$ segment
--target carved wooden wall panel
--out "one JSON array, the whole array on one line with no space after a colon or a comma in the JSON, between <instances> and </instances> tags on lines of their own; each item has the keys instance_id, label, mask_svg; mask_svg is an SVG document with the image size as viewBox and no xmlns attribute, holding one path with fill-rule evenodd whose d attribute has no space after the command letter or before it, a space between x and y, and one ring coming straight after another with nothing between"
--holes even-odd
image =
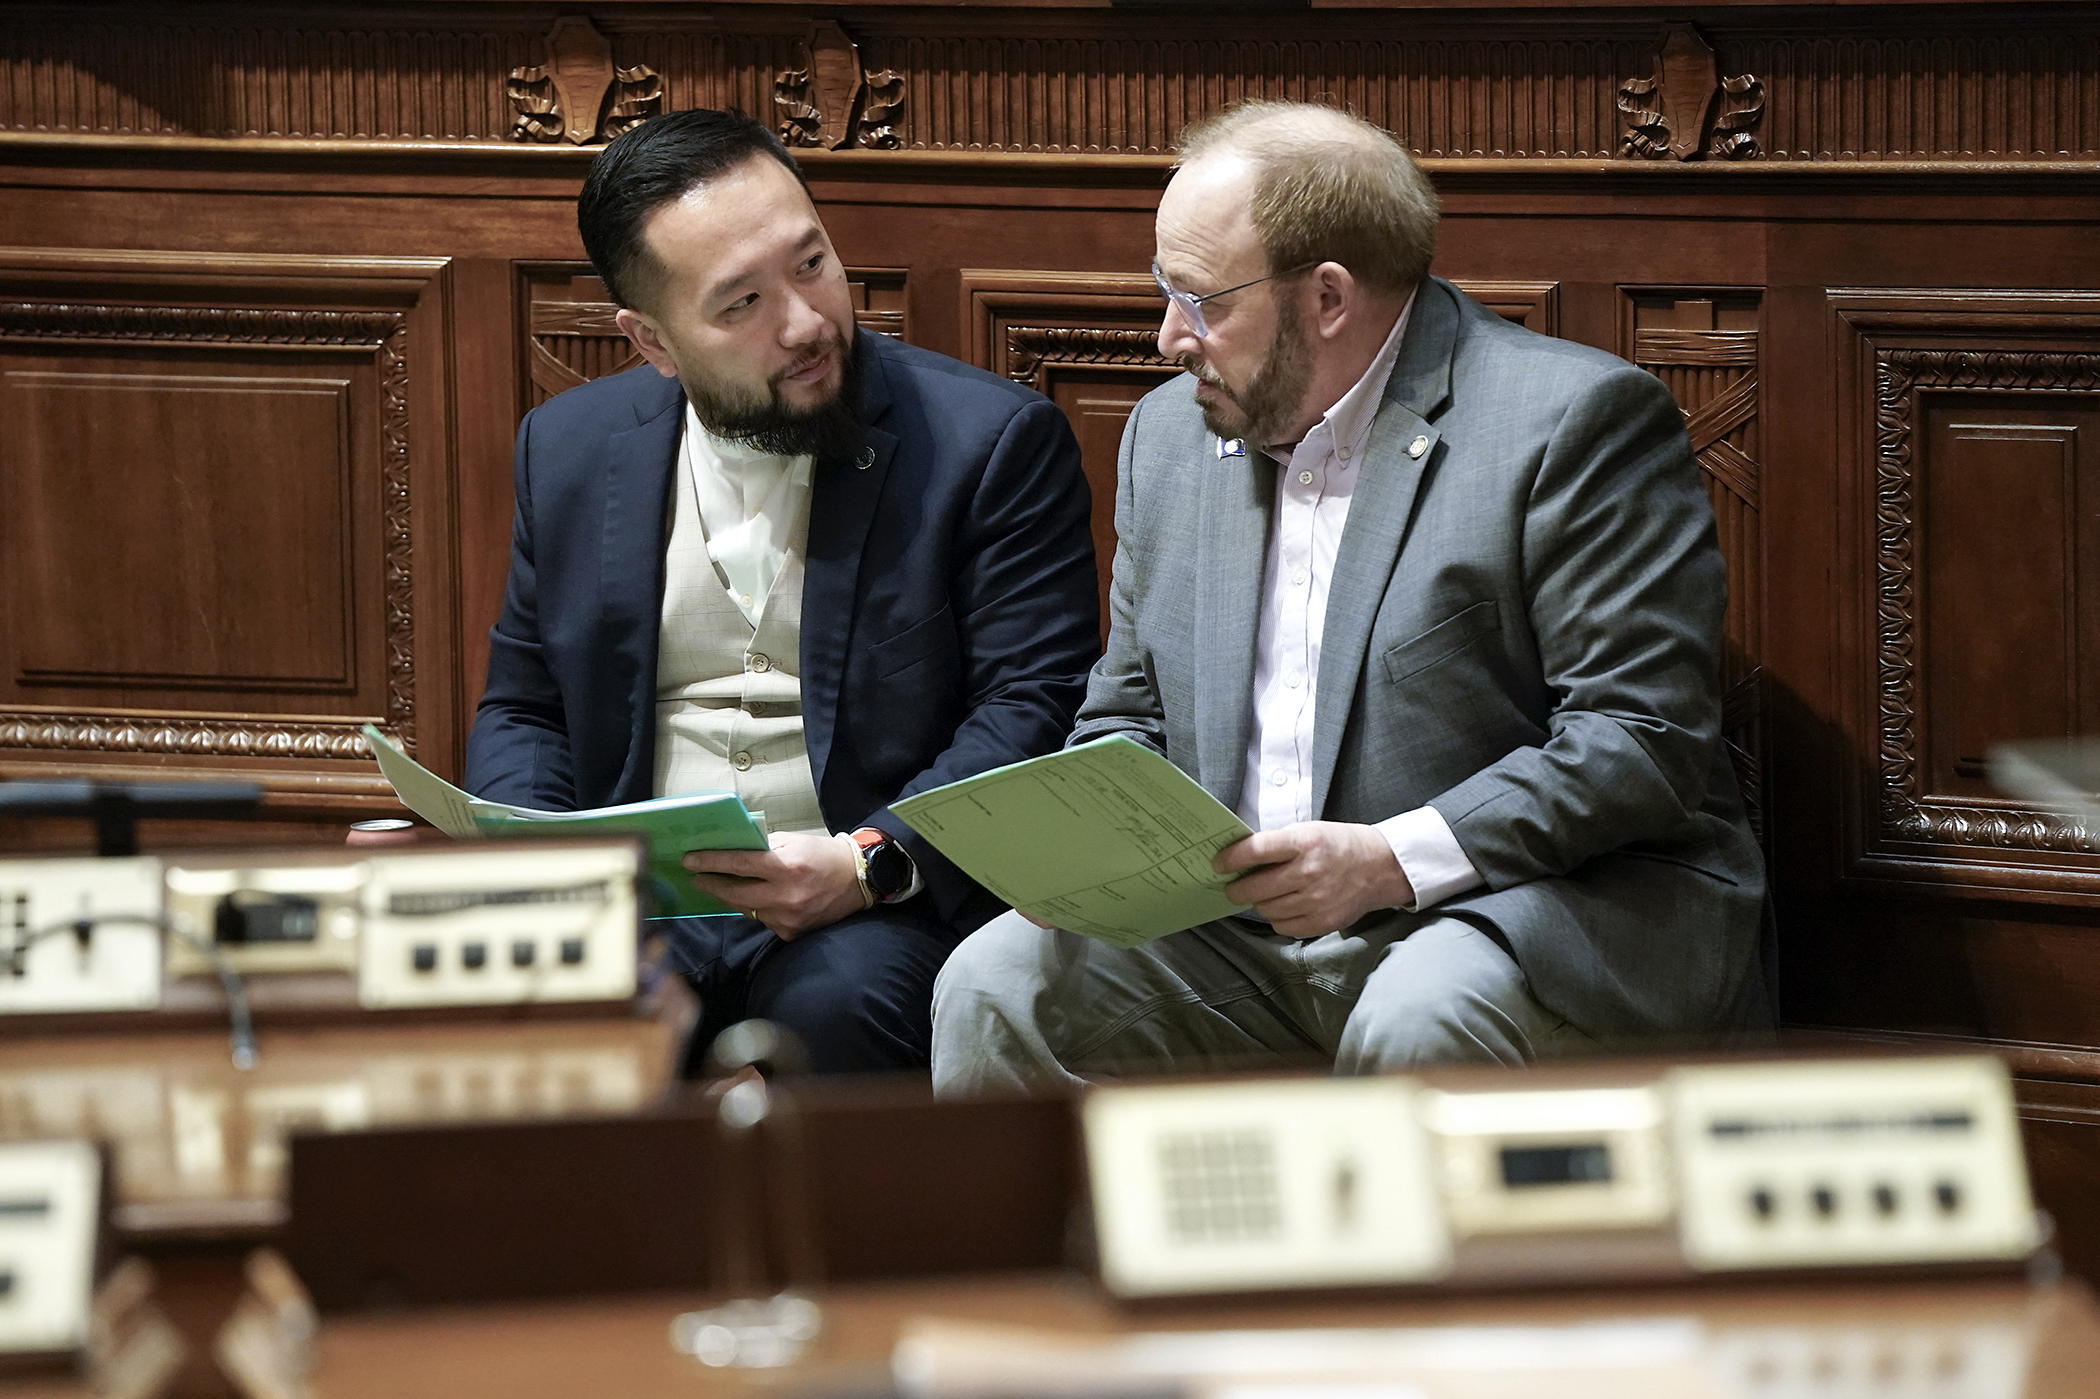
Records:
<instances>
[{"instance_id":1,"label":"carved wooden wall panel","mask_svg":"<svg viewBox=\"0 0 2100 1399\"><path fill-rule=\"evenodd\" d=\"M0 496L7 502L10 545L0 566L0 777L77 764L252 770L276 799L337 806L379 796L357 727L368 719L441 762L456 751L448 452L440 261L15 253L0 261ZM421 662L427 650L448 662L432 673Z\"/></svg>"},{"instance_id":2,"label":"carved wooden wall panel","mask_svg":"<svg viewBox=\"0 0 2100 1399\"><path fill-rule=\"evenodd\" d=\"M1763 833L1765 818L1763 757L1765 746L1761 667L1764 551L1760 509L1759 381L1760 293L1750 289L1622 288L1621 354L1662 379L1679 403L1713 503L1721 548L1728 567L1729 596L1725 622L1723 730L1754 828Z\"/></svg>"},{"instance_id":3,"label":"carved wooden wall panel","mask_svg":"<svg viewBox=\"0 0 2100 1399\"><path fill-rule=\"evenodd\" d=\"M1849 814L1847 874L1858 879L1925 881L2008 897L2100 898L2100 836L2083 821L1998 794L1986 776L1989 750L1996 743L2100 730L2100 451L2100 293L1877 293L1832 292L1848 465L1844 480L1851 654L1874 662L1856 669L1846 732L1858 760Z\"/></svg>"},{"instance_id":4,"label":"carved wooden wall panel","mask_svg":"<svg viewBox=\"0 0 2100 1399\"><path fill-rule=\"evenodd\" d=\"M1580 7L1548 20L1495 10L1294 12L1285 26L1264 15L1212 14L1196 39L1181 15L1093 9L922 11L874 7L856 12L846 44L865 76L882 79L882 142L917 150L1150 154L1165 151L1186 120L1241 96L1335 97L1397 132L1430 158L1607 159L1642 153L1628 139L1642 129L1666 36L1660 17ZM188 6L173 24L164 8L19 5L0 26L0 129L28 132L487 142L560 138L535 127L530 89L550 67L548 11L492 4L469 11L370 6L327 23L291 6ZM2100 156L2100 20L2072 7L2006 5L1915 9L1857 6L1841 21L1807 12L1706 12L1695 29L1668 15L1714 54L1714 83L1728 83L1747 145L1707 153L1780 162L1824 159L2043 160ZM576 8L651 107L724 106L770 114L797 74L812 72L812 38L836 11L757 3L710 12Z\"/></svg>"}]
</instances>

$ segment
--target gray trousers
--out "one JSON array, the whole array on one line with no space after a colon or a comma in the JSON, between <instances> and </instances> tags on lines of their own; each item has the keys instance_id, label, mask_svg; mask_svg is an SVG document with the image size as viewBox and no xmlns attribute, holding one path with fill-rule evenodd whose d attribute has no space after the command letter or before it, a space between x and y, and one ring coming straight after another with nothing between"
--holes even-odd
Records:
<instances>
[{"instance_id":1,"label":"gray trousers","mask_svg":"<svg viewBox=\"0 0 2100 1399\"><path fill-rule=\"evenodd\" d=\"M1328 1061L1339 1074L1373 1073L1432 1063L1491 1062L1516 1065L1591 1045L1591 1038L1537 1002L1515 961L1493 937L1460 919L1395 911L1370 917L1343 931L1304 941L1277 936L1262 922L1235 918L1209 923L1127 950L1064 931L1041 929L1015 913L1004 914L968 937L949 958L934 985L932 1067L936 1091L945 1097L1082 1082L1081 1076L1210 1071Z\"/></svg>"}]
</instances>

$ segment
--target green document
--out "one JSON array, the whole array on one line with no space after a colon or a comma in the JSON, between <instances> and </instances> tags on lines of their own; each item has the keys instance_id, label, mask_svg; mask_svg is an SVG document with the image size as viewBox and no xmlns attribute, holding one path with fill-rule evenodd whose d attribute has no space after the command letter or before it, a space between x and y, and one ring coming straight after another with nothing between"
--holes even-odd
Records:
<instances>
[{"instance_id":1,"label":"green document","mask_svg":"<svg viewBox=\"0 0 2100 1399\"><path fill-rule=\"evenodd\" d=\"M1014 908L1058 927L1127 948L1240 910L1221 890L1233 877L1213 873L1212 861L1219 850L1251 834L1245 823L1166 759L1126 737L1113 736L985 773L893 803L892 810L958 866Z\"/></svg>"},{"instance_id":2,"label":"green document","mask_svg":"<svg viewBox=\"0 0 2100 1399\"><path fill-rule=\"evenodd\" d=\"M739 797L730 793L694 794L576 812L557 812L515 807L474 797L431 773L368 724L362 729L381 768L405 806L456 839L535 836L576 837L616 834L642 835L648 839L651 891L658 918L721 914L735 911L695 887L680 858L693 850L766 850L768 843L758 824L763 814L748 812Z\"/></svg>"}]
</instances>

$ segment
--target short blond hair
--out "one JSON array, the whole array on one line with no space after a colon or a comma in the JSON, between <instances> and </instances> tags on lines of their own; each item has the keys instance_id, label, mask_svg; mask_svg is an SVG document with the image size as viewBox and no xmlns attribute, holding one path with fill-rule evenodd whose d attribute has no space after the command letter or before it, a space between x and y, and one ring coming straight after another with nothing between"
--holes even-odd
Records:
<instances>
[{"instance_id":1,"label":"short blond hair","mask_svg":"<svg viewBox=\"0 0 2100 1399\"><path fill-rule=\"evenodd\" d=\"M1409 151L1388 133L1355 115L1331 107L1256 99L1214 113L1183 130L1178 146L1179 165L1228 151L1246 157L1256 169L1250 216L1273 272L1315 262L1336 261L1372 290L1398 295L1412 290L1426 274L1434 254L1439 209L1436 193Z\"/></svg>"}]
</instances>

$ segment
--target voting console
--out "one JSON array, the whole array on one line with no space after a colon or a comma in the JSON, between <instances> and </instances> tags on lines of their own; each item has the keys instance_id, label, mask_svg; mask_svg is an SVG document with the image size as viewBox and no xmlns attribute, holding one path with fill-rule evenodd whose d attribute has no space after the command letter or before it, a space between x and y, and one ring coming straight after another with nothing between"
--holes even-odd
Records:
<instances>
[{"instance_id":1,"label":"voting console","mask_svg":"<svg viewBox=\"0 0 2100 1399\"><path fill-rule=\"evenodd\" d=\"M1447 1075L1113 1087L1091 1092L1081 1106L1103 1280L1118 1296L1137 1297L1317 1287L1613 1280L1830 1268L2019 1263L2044 1242L2029 1190L2007 1073L1993 1058L1934 1057L1903 1060L1789 1060L1547 1070L1518 1076Z\"/></svg>"},{"instance_id":2,"label":"voting console","mask_svg":"<svg viewBox=\"0 0 2100 1399\"><path fill-rule=\"evenodd\" d=\"M205 1011L240 984L260 1010L373 1011L530 1004L622 1005L635 994L641 846L626 837L171 855L156 858L0 860L0 1019L96 1013Z\"/></svg>"}]
</instances>

